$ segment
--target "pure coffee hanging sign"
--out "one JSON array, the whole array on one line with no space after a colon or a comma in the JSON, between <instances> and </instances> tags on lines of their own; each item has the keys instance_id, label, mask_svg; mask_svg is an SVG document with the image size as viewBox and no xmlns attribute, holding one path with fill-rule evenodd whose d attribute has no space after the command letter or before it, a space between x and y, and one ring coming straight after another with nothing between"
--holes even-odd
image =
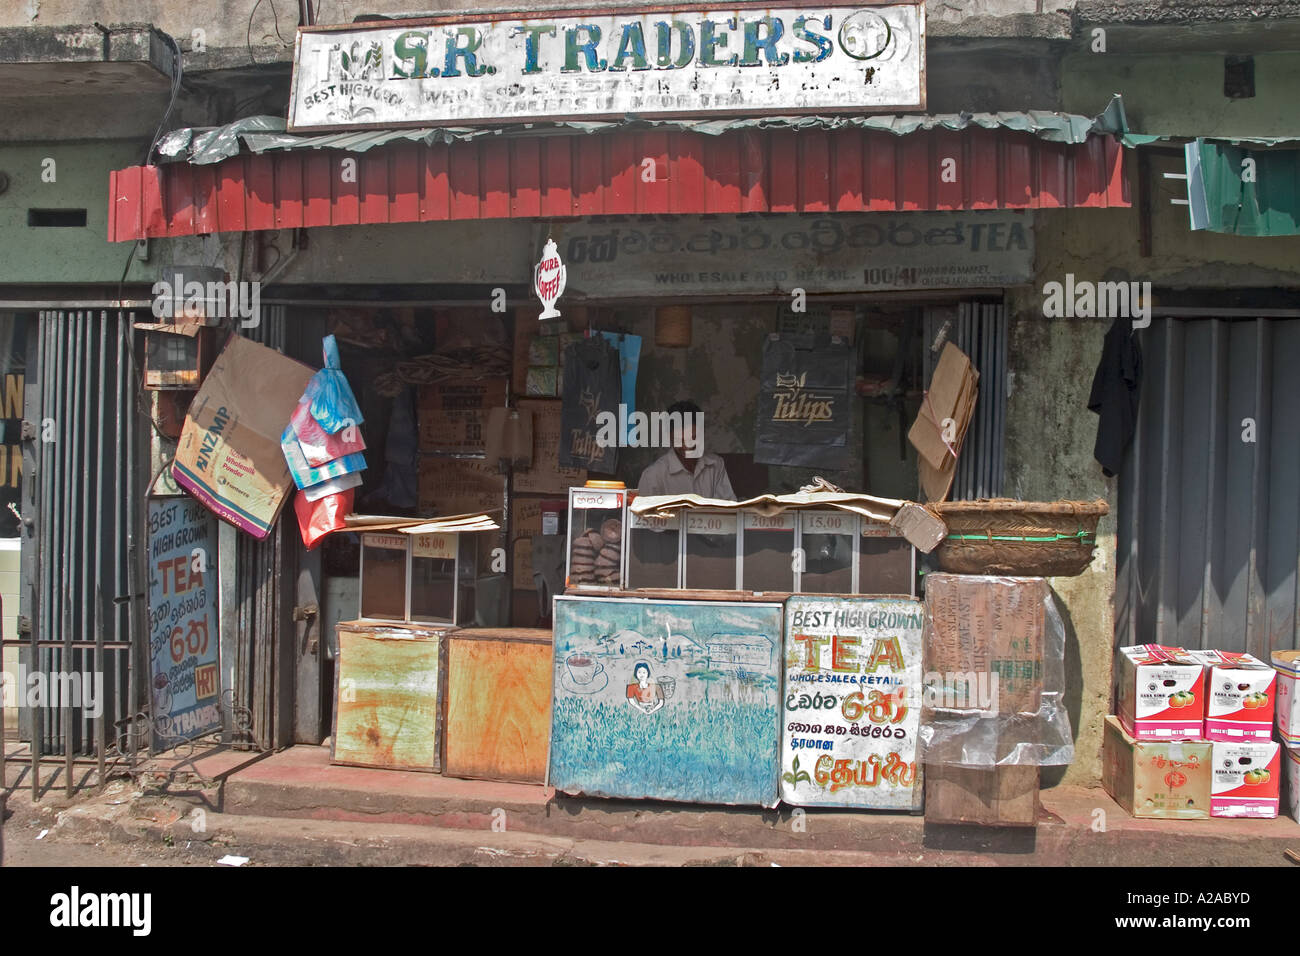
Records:
<instances>
[{"instance_id":1,"label":"pure coffee hanging sign","mask_svg":"<svg viewBox=\"0 0 1300 956\"><path fill-rule=\"evenodd\" d=\"M659 117L708 114L815 113L924 108L925 12L921 0L890 4L823 3L808 7L771 7L748 3L720 9L650 8L636 12L536 12L492 19L462 16L298 29L288 129L307 130L511 122L532 119Z\"/></svg>"}]
</instances>

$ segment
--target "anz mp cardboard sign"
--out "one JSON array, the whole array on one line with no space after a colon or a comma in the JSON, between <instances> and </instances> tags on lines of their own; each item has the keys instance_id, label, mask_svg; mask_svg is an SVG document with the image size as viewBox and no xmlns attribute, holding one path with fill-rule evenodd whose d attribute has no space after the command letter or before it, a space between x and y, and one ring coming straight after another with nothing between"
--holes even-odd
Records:
<instances>
[{"instance_id":1,"label":"anz mp cardboard sign","mask_svg":"<svg viewBox=\"0 0 1300 956\"><path fill-rule=\"evenodd\" d=\"M533 12L491 19L449 17L305 28L298 30L288 129L298 131L503 123L537 120L698 117L925 109L925 10L921 0L887 3L857 2L780 8L748 3L717 9L679 5L630 10Z\"/></svg>"}]
</instances>

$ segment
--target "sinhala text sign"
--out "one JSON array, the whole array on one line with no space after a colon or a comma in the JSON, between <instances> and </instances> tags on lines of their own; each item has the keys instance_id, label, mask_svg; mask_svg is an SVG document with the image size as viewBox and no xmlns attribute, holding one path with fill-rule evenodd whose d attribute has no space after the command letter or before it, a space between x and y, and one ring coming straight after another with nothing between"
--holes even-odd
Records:
<instances>
[{"instance_id":1,"label":"sinhala text sign","mask_svg":"<svg viewBox=\"0 0 1300 956\"><path fill-rule=\"evenodd\" d=\"M156 752L222 727L219 698L216 554L216 518L194 499L180 496L148 500L149 544L148 550L153 748Z\"/></svg>"},{"instance_id":2,"label":"sinhala text sign","mask_svg":"<svg viewBox=\"0 0 1300 956\"><path fill-rule=\"evenodd\" d=\"M556 228L558 248L566 264L568 286L579 296L661 296L792 291L802 287L810 293L832 293L990 287L1024 284L1032 280L1034 255L1033 213L992 209L978 212L843 213L822 215L789 213L689 216L600 216Z\"/></svg>"},{"instance_id":3,"label":"sinhala text sign","mask_svg":"<svg viewBox=\"0 0 1300 956\"><path fill-rule=\"evenodd\" d=\"M781 798L791 805L908 809L919 807L920 789L916 787L923 620L923 604L913 599L818 597L793 597L786 603L786 674L782 744Z\"/></svg>"},{"instance_id":4,"label":"sinhala text sign","mask_svg":"<svg viewBox=\"0 0 1300 956\"><path fill-rule=\"evenodd\" d=\"M809 7L769 7L751 3L716 9L647 9L632 13L578 11L536 12L492 19L463 16L345 26L301 28L298 33L288 128L294 130L440 125L541 119L769 113L824 112L924 108L924 6L917 0L895 3L822 3Z\"/></svg>"}]
</instances>

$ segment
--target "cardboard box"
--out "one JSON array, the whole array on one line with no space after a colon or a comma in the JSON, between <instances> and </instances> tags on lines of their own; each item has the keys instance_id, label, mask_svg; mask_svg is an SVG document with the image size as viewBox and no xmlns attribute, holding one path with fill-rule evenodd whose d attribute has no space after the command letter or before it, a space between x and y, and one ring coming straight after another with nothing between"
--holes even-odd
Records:
<instances>
[{"instance_id":1,"label":"cardboard box","mask_svg":"<svg viewBox=\"0 0 1300 956\"><path fill-rule=\"evenodd\" d=\"M1300 823L1300 748L1295 747L1283 746L1281 760L1283 767L1284 805L1293 819Z\"/></svg>"},{"instance_id":2,"label":"cardboard box","mask_svg":"<svg viewBox=\"0 0 1300 956\"><path fill-rule=\"evenodd\" d=\"M485 453L485 427L490 409L505 406L508 382L503 378L485 379L460 379L423 386L418 389L418 423L420 451L448 454L481 455Z\"/></svg>"},{"instance_id":3,"label":"cardboard box","mask_svg":"<svg viewBox=\"0 0 1300 956\"><path fill-rule=\"evenodd\" d=\"M1300 747L1300 650L1273 651L1271 656L1272 664L1277 673L1275 702L1276 724L1279 737L1290 746Z\"/></svg>"},{"instance_id":4,"label":"cardboard box","mask_svg":"<svg viewBox=\"0 0 1300 956\"><path fill-rule=\"evenodd\" d=\"M506 479L483 459L464 459L427 455L421 455L418 461L418 490L419 512L424 515L439 516L493 512L500 516L505 504Z\"/></svg>"},{"instance_id":5,"label":"cardboard box","mask_svg":"<svg viewBox=\"0 0 1300 956\"><path fill-rule=\"evenodd\" d=\"M1105 720L1102 761L1102 782L1105 789L1130 815L1140 818L1183 819L1208 819L1210 815L1212 775L1212 744L1207 741L1139 741L1127 734L1116 716L1108 716Z\"/></svg>"},{"instance_id":6,"label":"cardboard box","mask_svg":"<svg viewBox=\"0 0 1300 956\"><path fill-rule=\"evenodd\" d=\"M1039 768L1035 766L1008 766L985 769L925 764L925 820L929 823L1005 826L1036 826L1039 800Z\"/></svg>"},{"instance_id":7,"label":"cardboard box","mask_svg":"<svg viewBox=\"0 0 1300 956\"><path fill-rule=\"evenodd\" d=\"M1204 737L1211 740L1271 740L1274 720L1274 702L1276 673L1273 668L1248 654L1213 650L1193 650L1191 655L1206 666L1206 709Z\"/></svg>"},{"instance_id":8,"label":"cardboard box","mask_svg":"<svg viewBox=\"0 0 1300 956\"><path fill-rule=\"evenodd\" d=\"M552 498L515 496L511 503L511 533L513 545L513 589L517 591L536 591L532 559L532 535L552 534L557 537L565 519L567 503L564 499Z\"/></svg>"},{"instance_id":9,"label":"cardboard box","mask_svg":"<svg viewBox=\"0 0 1300 956\"><path fill-rule=\"evenodd\" d=\"M928 621L924 672L950 675L974 673L991 692L993 674L997 677L997 698L993 708L998 714L1038 713L1042 691L1046 601L1050 592L1045 578L1006 578L940 573L926 575L926 605Z\"/></svg>"},{"instance_id":10,"label":"cardboard box","mask_svg":"<svg viewBox=\"0 0 1300 956\"><path fill-rule=\"evenodd\" d=\"M534 399L519 401L518 407L532 411L533 420L533 449L532 468L525 470L517 470L513 477L513 489L516 493L533 494L554 494L567 495L569 488L580 486L587 480L586 469L560 468L558 461L558 452L561 442L561 402Z\"/></svg>"},{"instance_id":11,"label":"cardboard box","mask_svg":"<svg viewBox=\"0 0 1300 956\"><path fill-rule=\"evenodd\" d=\"M1184 649L1153 645L1141 645L1118 649L1116 660L1117 714L1126 732L1138 740L1200 739L1203 734L1205 714L1204 666Z\"/></svg>"},{"instance_id":12,"label":"cardboard box","mask_svg":"<svg viewBox=\"0 0 1300 956\"><path fill-rule=\"evenodd\" d=\"M1238 742L1217 741L1212 743L1213 776L1211 800L1211 815L1218 817L1246 817L1273 818L1277 816L1280 802L1281 758L1281 745L1276 742Z\"/></svg>"},{"instance_id":13,"label":"cardboard box","mask_svg":"<svg viewBox=\"0 0 1300 956\"><path fill-rule=\"evenodd\" d=\"M917 449L919 481L927 502L942 501L947 497L955 476L956 462L973 415L978 393L979 374L974 368L969 358L952 342L947 342L934 371L925 401L908 433L909 442Z\"/></svg>"},{"instance_id":14,"label":"cardboard box","mask_svg":"<svg viewBox=\"0 0 1300 956\"><path fill-rule=\"evenodd\" d=\"M279 440L315 370L242 336L232 336L206 377L187 414L171 472L176 481L214 513L257 538L267 537L294 485Z\"/></svg>"}]
</instances>

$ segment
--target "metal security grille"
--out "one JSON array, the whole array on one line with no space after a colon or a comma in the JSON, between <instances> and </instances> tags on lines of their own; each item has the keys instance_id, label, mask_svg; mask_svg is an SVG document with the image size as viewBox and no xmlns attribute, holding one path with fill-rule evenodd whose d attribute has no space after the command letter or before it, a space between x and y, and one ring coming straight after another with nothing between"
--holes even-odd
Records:
<instances>
[{"instance_id":1,"label":"metal security grille","mask_svg":"<svg viewBox=\"0 0 1300 956\"><path fill-rule=\"evenodd\" d=\"M290 505L267 537L261 541L241 532L237 539L235 564L237 613L233 711L237 733L234 742L263 751L288 744L292 721L285 709L291 707L294 675L292 661L286 658L286 649L292 650L292 642L282 636L294 633L290 622L285 619L293 600L286 600L285 588L292 588L292 567L286 568L286 558L292 566L292 539L287 536L298 533ZM285 307L275 306L263 309L259 325L243 332L251 339L283 353L286 345Z\"/></svg>"},{"instance_id":2,"label":"metal security grille","mask_svg":"<svg viewBox=\"0 0 1300 956\"><path fill-rule=\"evenodd\" d=\"M74 787L74 762L93 758L102 781L106 758L115 750L133 758L136 743L127 727L141 697L137 674L148 672L134 660L142 651L143 578L140 553L145 422L137 407L136 368L132 352L132 316L128 312L91 311L41 311L29 341L23 430L24 468L20 658L29 687L44 682L44 696L32 702L19 686L20 736L31 744L31 785L39 796L41 757L63 755L67 792Z\"/></svg>"},{"instance_id":3,"label":"metal security grille","mask_svg":"<svg viewBox=\"0 0 1300 956\"><path fill-rule=\"evenodd\" d=\"M933 308L925 310L924 368L925 384L928 389L942 350L932 348L937 341L951 341L967 355L980 376L974 414L960 450L950 500L969 500L1001 496L1003 486L1007 389L1006 385L1008 324L1005 304L961 303L955 308Z\"/></svg>"},{"instance_id":4,"label":"metal security grille","mask_svg":"<svg viewBox=\"0 0 1300 956\"><path fill-rule=\"evenodd\" d=\"M1116 611L1116 632L1120 646L1147 643L1246 651L1267 661L1272 650L1299 647L1297 633L1298 561L1300 557L1300 447L1295 423L1300 420L1300 394L1294 384L1295 369L1300 366L1300 319L1157 318L1142 334L1144 373L1137 431L1120 477Z\"/></svg>"}]
</instances>

